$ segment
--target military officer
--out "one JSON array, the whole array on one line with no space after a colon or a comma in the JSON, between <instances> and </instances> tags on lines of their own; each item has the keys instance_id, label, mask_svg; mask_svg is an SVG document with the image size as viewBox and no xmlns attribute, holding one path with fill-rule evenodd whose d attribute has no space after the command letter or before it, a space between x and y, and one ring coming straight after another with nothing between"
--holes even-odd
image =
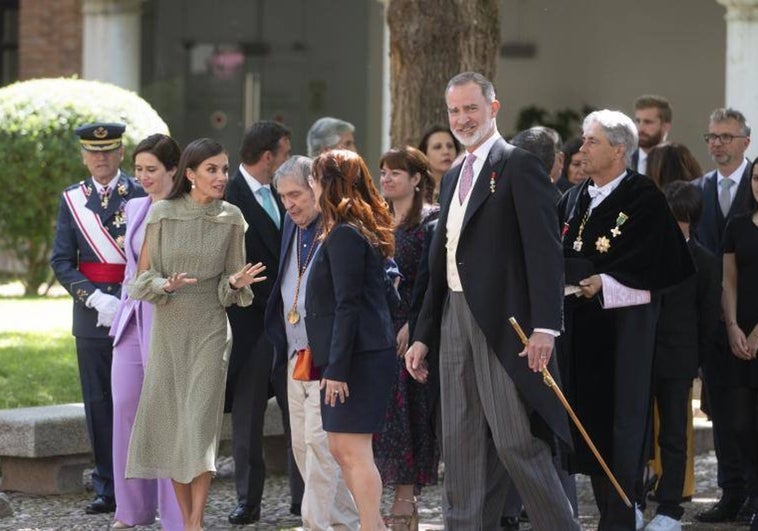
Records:
<instances>
[{"instance_id":1,"label":"military officer","mask_svg":"<svg viewBox=\"0 0 758 531\"><path fill-rule=\"evenodd\" d=\"M111 385L112 339L107 334L118 305L125 266L123 243L126 227L124 205L131 198L146 195L134 180L119 169L124 153L121 139L126 125L115 123L94 123L80 126L74 132L80 139L83 162L91 174L89 178L68 187L62 193L51 260L51 265L59 282L73 297L73 325L81 385L87 424L95 462L92 479L97 498L84 509L89 514L114 512L115 506L112 466L112 410Z\"/></svg>"}]
</instances>

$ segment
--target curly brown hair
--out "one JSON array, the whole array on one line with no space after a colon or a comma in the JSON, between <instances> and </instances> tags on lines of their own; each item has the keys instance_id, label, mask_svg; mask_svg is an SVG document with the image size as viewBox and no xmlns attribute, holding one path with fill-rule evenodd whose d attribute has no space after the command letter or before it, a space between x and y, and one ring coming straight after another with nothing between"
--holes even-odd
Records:
<instances>
[{"instance_id":1,"label":"curly brown hair","mask_svg":"<svg viewBox=\"0 0 758 531\"><path fill-rule=\"evenodd\" d=\"M383 257L394 256L395 242L392 226L393 220L386 202L377 191L365 162L358 154L347 150L332 150L319 155L312 163L312 177L323 188L319 200L319 205L322 216L324 238L337 224L346 223L357 228L370 244L378 249Z\"/></svg>"}]
</instances>

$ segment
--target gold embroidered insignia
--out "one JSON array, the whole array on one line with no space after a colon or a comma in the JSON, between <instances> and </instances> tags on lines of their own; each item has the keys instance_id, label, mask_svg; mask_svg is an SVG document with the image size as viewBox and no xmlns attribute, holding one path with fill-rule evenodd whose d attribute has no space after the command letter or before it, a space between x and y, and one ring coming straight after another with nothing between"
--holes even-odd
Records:
<instances>
[{"instance_id":1,"label":"gold embroidered insignia","mask_svg":"<svg viewBox=\"0 0 758 531\"><path fill-rule=\"evenodd\" d=\"M95 138L99 139L103 139L107 137L108 135L108 130L105 128L101 126L94 130L92 134Z\"/></svg>"},{"instance_id":2,"label":"gold embroidered insignia","mask_svg":"<svg viewBox=\"0 0 758 531\"><path fill-rule=\"evenodd\" d=\"M123 210L119 210L114 216L112 223L118 230L122 225L126 224L126 219Z\"/></svg>"},{"instance_id":3,"label":"gold embroidered insignia","mask_svg":"<svg viewBox=\"0 0 758 531\"><path fill-rule=\"evenodd\" d=\"M86 301L89 296L89 294L85 289L81 288L78 288L75 293L76 297L81 303L86 304Z\"/></svg>"},{"instance_id":4,"label":"gold embroidered insignia","mask_svg":"<svg viewBox=\"0 0 758 531\"><path fill-rule=\"evenodd\" d=\"M610 241L606 236L601 236L596 240L595 244L596 250L602 253L606 253L610 248Z\"/></svg>"}]
</instances>

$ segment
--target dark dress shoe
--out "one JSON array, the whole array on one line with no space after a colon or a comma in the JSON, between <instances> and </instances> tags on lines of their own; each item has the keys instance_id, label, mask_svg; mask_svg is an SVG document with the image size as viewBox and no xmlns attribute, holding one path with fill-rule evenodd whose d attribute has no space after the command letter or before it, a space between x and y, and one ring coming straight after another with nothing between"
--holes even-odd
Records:
<instances>
[{"instance_id":1,"label":"dark dress shoe","mask_svg":"<svg viewBox=\"0 0 758 531\"><path fill-rule=\"evenodd\" d=\"M751 525L756 518L756 514L758 514L758 500L748 498L737 513L734 519L734 522L741 525Z\"/></svg>"},{"instance_id":2,"label":"dark dress shoe","mask_svg":"<svg viewBox=\"0 0 758 531\"><path fill-rule=\"evenodd\" d=\"M739 498L728 498L722 497L717 503L710 508L697 514L694 519L704 523L716 523L733 521L736 517L743 505L744 500Z\"/></svg>"},{"instance_id":3,"label":"dark dress shoe","mask_svg":"<svg viewBox=\"0 0 758 531\"><path fill-rule=\"evenodd\" d=\"M518 516L502 516L501 519L500 524L503 531L518 531L520 524L520 520Z\"/></svg>"},{"instance_id":4,"label":"dark dress shoe","mask_svg":"<svg viewBox=\"0 0 758 531\"><path fill-rule=\"evenodd\" d=\"M229 516L228 520L231 524L238 525L246 525L251 524L260 520L260 506L252 506L242 503L240 503Z\"/></svg>"},{"instance_id":5,"label":"dark dress shoe","mask_svg":"<svg viewBox=\"0 0 758 531\"><path fill-rule=\"evenodd\" d=\"M97 496L92 502L85 507L86 514L96 514L113 513L116 508L116 504L114 499L106 496Z\"/></svg>"},{"instance_id":6,"label":"dark dress shoe","mask_svg":"<svg viewBox=\"0 0 758 531\"><path fill-rule=\"evenodd\" d=\"M294 515L295 516L301 516L301 504L299 503L292 503L289 510L290 514Z\"/></svg>"}]
</instances>

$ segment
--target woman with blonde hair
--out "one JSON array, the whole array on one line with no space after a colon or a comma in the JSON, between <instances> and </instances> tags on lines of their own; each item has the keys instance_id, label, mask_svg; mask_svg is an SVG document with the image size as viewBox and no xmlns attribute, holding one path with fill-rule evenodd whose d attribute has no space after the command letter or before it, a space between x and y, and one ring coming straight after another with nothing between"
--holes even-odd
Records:
<instances>
[{"instance_id":1,"label":"woman with blonde hair","mask_svg":"<svg viewBox=\"0 0 758 531\"><path fill-rule=\"evenodd\" d=\"M382 482L373 457L372 436L382 430L391 389L396 376L395 343L386 291L384 260L394 254L395 243L392 231L392 218L386 203L377 192L365 163L358 154L346 150L332 150L314 159L310 181L322 217L323 231L321 249L313 260L306 290L306 328L314 365L321 369L322 411L323 428L328 434L330 450L339 465L359 512L361 530L368 531L385 529L380 512Z\"/></svg>"}]
</instances>

